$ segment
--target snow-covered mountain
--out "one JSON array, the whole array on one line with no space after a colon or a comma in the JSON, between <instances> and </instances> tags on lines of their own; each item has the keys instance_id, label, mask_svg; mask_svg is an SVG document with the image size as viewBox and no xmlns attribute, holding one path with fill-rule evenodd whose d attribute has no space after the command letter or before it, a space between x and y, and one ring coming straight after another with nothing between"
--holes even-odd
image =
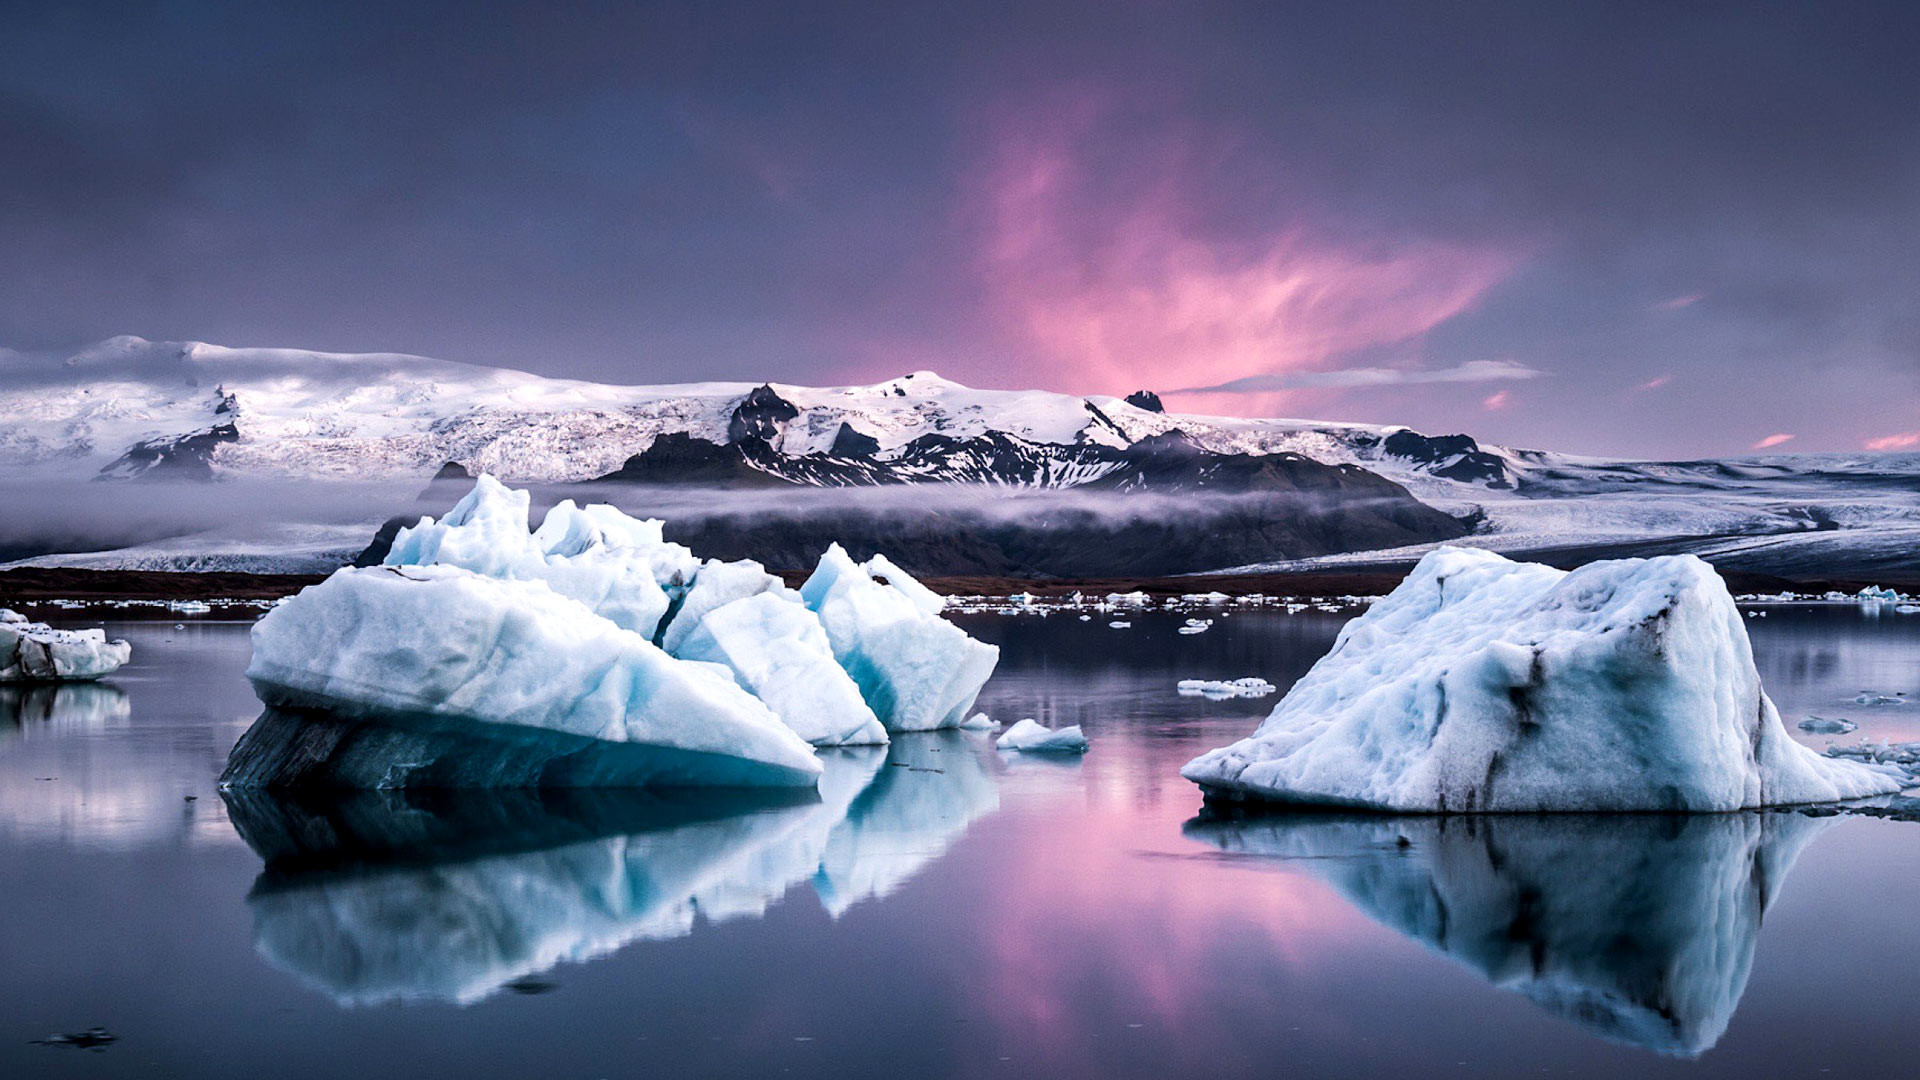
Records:
<instances>
[{"instance_id":1,"label":"snow-covered mountain","mask_svg":"<svg viewBox=\"0 0 1920 1080\"><path fill-rule=\"evenodd\" d=\"M1112 543L1158 545L1176 553L1110 570L1218 569L1235 562L1271 568L1412 557L1433 544L1463 538L1510 552L1665 541L1802 569L1832 555L1898 569L1920 537L1920 454L1792 455L1687 462L1612 461L1482 444L1466 434L1425 434L1402 427L1168 413L1150 391L1120 397L971 389L924 370L868 386L823 387L721 382L647 386L608 385L399 354L352 355L160 342L121 336L65 357L0 354L0 482L54 485L85 480L374 481L421 484L448 464L529 485L614 481L727 489L874 488L945 482L1032 493L1258 496L1267 500L1253 519L1201 514L1187 536L1102 533ZM950 559L975 572L1056 565L1085 532L1058 528L1016 558L960 558L938 533L984 529L1004 554L1004 519L906 520L896 506L886 514L837 512L836 528L868 524L925 538L925 569ZM159 550L127 550L130 565L170 564L198 542L176 535ZM221 533L201 544L224 565L236 557L234 538ZM338 520L322 549L332 559L340 549ZM112 565L116 554L93 554L90 565ZM725 548L709 527L701 542ZM1209 528L1230 538L1209 544ZM271 550L289 550L282 532Z\"/></svg>"},{"instance_id":2,"label":"snow-covered mountain","mask_svg":"<svg viewBox=\"0 0 1920 1080\"><path fill-rule=\"evenodd\" d=\"M1176 431L1209 454L1294 454L1326 464L1356 464L1395 479L1429 477L1498 485L1509 481L1506 460L1461 435L1435 441L1398 427L1172 414L1115 397L971 389L924 370L869 386L811 388L781 384L716 383L622 386L541 377L522 372L398 354L334 354L282 349L239 349L118 337L64 358L0 354L0 385L20 387L0 397L0 471L79 477L289 476L304 479L430 476L447 461L517 482L575 482L612 474L667 434L718 446L749 444L745 467L799 483L826 485L952 480L1054 489L1093 482L1124 467L1118 451Z\"/></svg>"}]
</instances>

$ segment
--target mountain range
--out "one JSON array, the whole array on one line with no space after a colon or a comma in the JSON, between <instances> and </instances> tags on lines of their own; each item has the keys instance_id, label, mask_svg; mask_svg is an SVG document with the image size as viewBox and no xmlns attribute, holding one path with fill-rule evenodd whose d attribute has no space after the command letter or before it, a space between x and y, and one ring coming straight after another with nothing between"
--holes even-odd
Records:
<instances>
[{"instance_id":1,"label":"mountain range","mask_svg":"<svg viewBox=\"0 0 1920 1080\"><path fill-rule=\"evenodd\" d=\"M1860 572L1907 573L1920 527L1920 459L1911 454L1789 455L1678 462L1615 461L1484 444L1466 434L1333 422L1169 413L1151 387L1124 397L968 388L924 370L866 386L826 387L721 382L648 386L598 384L413 356L230 348L119 337L63 357L0 353L0 479L49 490L81 483L153 488L385 482L405 487L440 477L406 513L443 511L454 477L484 472L536 489L542 502L585 495L667 518L670 534L718 557L754 556L777 567L806 565L830 539L889 552L922 573L1068 577L1362 564L1408 558L1436 543L1463 540L1511 550L1697 549L1759 572L1829 576L1836 560ZM223 568L315 569L346 554L352 532L336 526L310 551L282 523L258 554L219 526L139 539L14 541L11 553L62 565ZM397 508L368 505L373 522Z\"/></svg>"}]
</instances>

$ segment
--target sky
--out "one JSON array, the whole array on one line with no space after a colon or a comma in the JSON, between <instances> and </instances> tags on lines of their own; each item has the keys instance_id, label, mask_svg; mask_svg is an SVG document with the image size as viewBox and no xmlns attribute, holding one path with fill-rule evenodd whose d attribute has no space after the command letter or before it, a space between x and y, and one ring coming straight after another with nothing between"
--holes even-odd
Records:
<instances>
[{"instance_id":1,"label":"sky","mask_svg":"<svg viewBox=\"0 0 1920 1080\"><path fill-rule=\"evenodd\" d=\"M419 354L627 384L717 378L839 385L927 368L971 385L1105 394L1154 389L1176 410L1386 422L1579 453L1662 456L1920 447L1920 4L1654 3L874 3L50 3L0 0L0 346L54 351L111 336Z\"/></svg>"}]
</instances>

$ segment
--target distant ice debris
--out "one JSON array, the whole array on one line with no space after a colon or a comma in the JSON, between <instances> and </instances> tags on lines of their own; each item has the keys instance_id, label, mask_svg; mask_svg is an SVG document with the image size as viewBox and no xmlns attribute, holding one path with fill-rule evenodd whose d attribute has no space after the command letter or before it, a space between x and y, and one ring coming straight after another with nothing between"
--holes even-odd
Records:
<instances>
[{"instance_id":1,"label":"distant ice debris","mask_svg":"<svg viewBox=\"0 0 1920 1080\"><path fill-rule=\"evenodd\" d=\"M1264 697L1275 692L1277 688L1266 680L1256 677L1244 677L1239 679L1222 681L1193 679L1182 680L1177 683L1177 692L1183 696L1200 696L1215 700Z\"/></svg>"},{"instance_id":2,"label":"distant ice debris","mask_svg":"<svg viewBox=\"0 0 1920 1080\"><path fill-rule=\"evenodd\" d=\"M1027 752L1064 753L1084 753L1091 747L1078 725L1057 729L1049 729L1029 717L1016 722L996 742L997 749Z\"/></svg>"},{"instance_id":3,"label":"distant ice debris","mask_svg":"<svg viewBox=\"0 0 1920 1080\"><path fill-rule=\"evenodd\" d=\"M1762 691L1743 623L1723 582L1708 564L1691 555L1595 562L1570 573L1473 549L1443 548L1425 556L1397 589L1343 629L1330 652L1299 681L1251 737L1194 759L1181 772L1212 796L1407 812L1544 811L1711 811L1832 801L1893 793L1901 783L1888 772L1820 756L1787 736L1777 711Z\"/></svg>"},{"instance_id":4,"label":"distant ice debris","mask_svg":"<svg viewBox=\"0 0 1920 1080\"><path fill-rule=\"evenodd\" d=\"M1108 627L1114 629L1123 629L1130 628L1133 624L1128 620L1113 620L1108 622Z\"/></svg>"},{"instance_id":5,"label":"distant ice debris","mask_svg":"<svg viewBox=\"0 0 1920 1080\"><path fill-rule=\"evenodd\" d=\"M1906 703L1904 691L1891 695L1874 691L1863 690L1852 700L1853 704L1869 707L1896 705L1902 705Z\"/></svg>"},{"instance_id":6,"label":"distant ice debris","mask_svg":"<svg viewBox=\"0 0 1920 1080\"><path fill-rule=\"evenodd\" d=\"M447 516L400 530L385 565L343 570L276 607L255 626L251 679L268 705L413 725L429 732L436 755L458 756L444 736L538 742L554 760L518 752L499 783L811 785L820 768L809 747L886 743L889 731L959 726L999 656L938 615L945 601L880 555L856 565L836 544L801 591L791 590L757 563L706 561L663 539L660 521L632 519L612 506L559 503L529 532L529 497L484 475ZM396 761L393 778L355 774L353 784L461 783L488 784L488 770L414 769ZM239 783L289 782L326 773L323 762L264 761L254 747ZM295 756L322 751L281 740L282 753ZM605 743L640 749L615 753Z\"/></svg>"},{"instance_id":7,"label":"distant ice debris","mask_svg":"<svg viewBox=\"0 0 1920 1080\"><path fill-rule=\"evenodd\" d=\"M1920 786L1920 742L1895 743L1891 742L1872 742L1864 739L1859 743L1842 746L1829 746L1825 752L1828 757L1860 762L1885 769L1895 770L1903 777L1902 787Z\"/></svg>"},{"instance_id":8,"label":"distant ice debris","mask_svg":"<svg viewBox=\"0 0 1920 1080\"><path fill-rule=\"evenodd\" d=\"M996 732L1000 730L1001 724L984 713L976 713L958 726L965 730Z\"/></svg>"},{"instance_id":9,"label":"distant ice debris","mask_svg":"<svg viewBox=\"0 0 1920 1080\"><path fill-rule=\"evenodd\" d=\"M1851 733L1857 729L1857 724L1842 718L1827 718L1809 715L1798 723L1798 728L1803 731L1814 734L1838 735Z\"/></svg>"},{"instance_id":10,"label":"distant ice debris","mask_svg":"<svg viewBox=\"0 0 1920 1080\"><path fill-rule=\"evenodd\" d=\"M130 659L131 647L125 640L108 641L103 629L66 630L31 621L14 610L0 608L0 682L89 680L101 678L117 670Z\"/></svg>"},{"instance_id":11,"label":"distant ice debris","mask_svg":"<svg viewBox=\"0 0 1920 1080\"><path fill-rule=\"evenodd\" d=\"M1179 634L1192 635L1203 633L1212 627L1214 619L1188 618L1183 626L1178 629Z\"/></svg>"}]
</instances>

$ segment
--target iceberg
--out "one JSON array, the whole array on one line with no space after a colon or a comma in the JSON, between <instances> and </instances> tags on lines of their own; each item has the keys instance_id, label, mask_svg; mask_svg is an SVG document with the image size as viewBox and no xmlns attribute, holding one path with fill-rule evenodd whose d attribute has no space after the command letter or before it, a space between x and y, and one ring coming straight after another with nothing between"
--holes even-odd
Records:
<instances>
[{"instance_id":1,"label":"iceberg","mask_svg":"<svg viewBox=\"0 0 1920 1080\"><path fill-rule=\"evenodd\" d=\"M14 610L0 608L0 682L94 680L113 673L130 660L131 645L123 640L108 641L102 628L66 630L31 621Z\"/></svg>"},{"instance_id":2,"label":"iceberg","mask_svg":"<svg viewBox=\"0 0 1920 1080\"><path fill-rule=\"evenodd\" d=\"M455 565L345 568L276 608L255 625L249 679L269 706L324 709L346 719L376 718L443 736L449 731L526 748L515 777L457 768L457 749L424 764L396 756L382 775L317 769L298 757L269 768L243 739L222 782L266 787L303 781L372 786L503 784L813 785L821 769L810 748L761 701L739 687L725 667L675 659L644 638L536 581L491 577ZM352 743L326 746L316 738L313 752L346 752Z\"/></svg>"},{"instance_id":3,"label":"iceberg","mask_svg":"<svg viewBox=\"0 0 1920 1080\"><path fill-rule=\"evenodd\" d=\"M1261 678L1249 676L1233 680L1208 680L1192 679L1180 680L1176 685L1176 692L1182 696L1199 696L1214 700L1223 700L1242 697L1253 698L1268 696L1278 690L1273 684Z\"/></svg>"},{"instance_id":4,"label":"iceberg","mask_svg":"<svg viewBox=\"0 0 1920 1080\"><path fill-rule=\"evenodd\" d=\"M1252 736L1194 759L1181 770L1211 798L1350 807L1399 812L1712 811L1834 801L1896 792L1902 782L1893 772L1821 756L1788 738L1778 712L1762 690L1743 622L1724 584L1710 566L1692 555L1596 562L1570 573L1473 549L1443 548L1428 554L1393 592L1343 628L1331 650L1286 695Z\"/></svg>"},{"instance_id":5,"label":"iceberg","mask_svg":"<svg viewBox=\"0 0 1920 1080\"><path fill-rule=\"evenodd\" d=\"M1831 822L1798 814L1742 813L1719 815L1549 816L1383 818L1376 815L1297 814L1188 822L1186 835L1237 856L1270 860L1326 880L1369 917L1601 1037L1661 1053L1692 1058L1713 1047L1724 1033L1745 990L1762 921L1802 848Z\"/></svg>"},{"instance_id":6,"label":"iceberg","mask_svg":"<svg viewBox=\"0 0 1920 1080\"><path fill-rule=\"evenodd\" d=\"M772 592L798 602L798 598L780 579L766 572L759 563L748 559L730 563L717 560L708 560L698 568L688 589L660 636L660 644L670 652L679 655L683 643L698 627L708 614L735 601Z\"/></svg>"},{"instance_id":7,"label":"iceberg","mask_svg":"<svg viewBox=\"0 0 1920 1080\"><path fill-rule=\"evenodd\" d=\"M997 749L1028 752L1063 753L1084 753L1091 747L1078 725L1057 729L1048 729L1032 718L1025 718L1012 725L996 742Z\"/></svg>"},{"instance_id":8,"label":"iceberg","mask_svg":"<svg viewBox=\"0 0 1920 1080\"><path fill-rule=\"evenodd\" d=\"M674 651L683 659L720 663L730 670L739 685L759 698L805 741L817 746L887 744L888 734L849 675L838 665L820 621L795 599L773 592L762 592L726 603L706 613ZM680 627L684 612L672 625Z\"/></svg>"},{"instance_id":9,"label":"iceberg","mask_svg":"<svg viewBox=\"0 0 1920 1080\"><path fill-rule=\"evenodd\" d=\"M998 648L975 640L937 614L939 598L879 556L857 565L837 543L828 548L800 591L806 606L820 618L835 656L888 731L916 731L955 727L963 722L998 661Z\"/></svg>"}]
</instances>

